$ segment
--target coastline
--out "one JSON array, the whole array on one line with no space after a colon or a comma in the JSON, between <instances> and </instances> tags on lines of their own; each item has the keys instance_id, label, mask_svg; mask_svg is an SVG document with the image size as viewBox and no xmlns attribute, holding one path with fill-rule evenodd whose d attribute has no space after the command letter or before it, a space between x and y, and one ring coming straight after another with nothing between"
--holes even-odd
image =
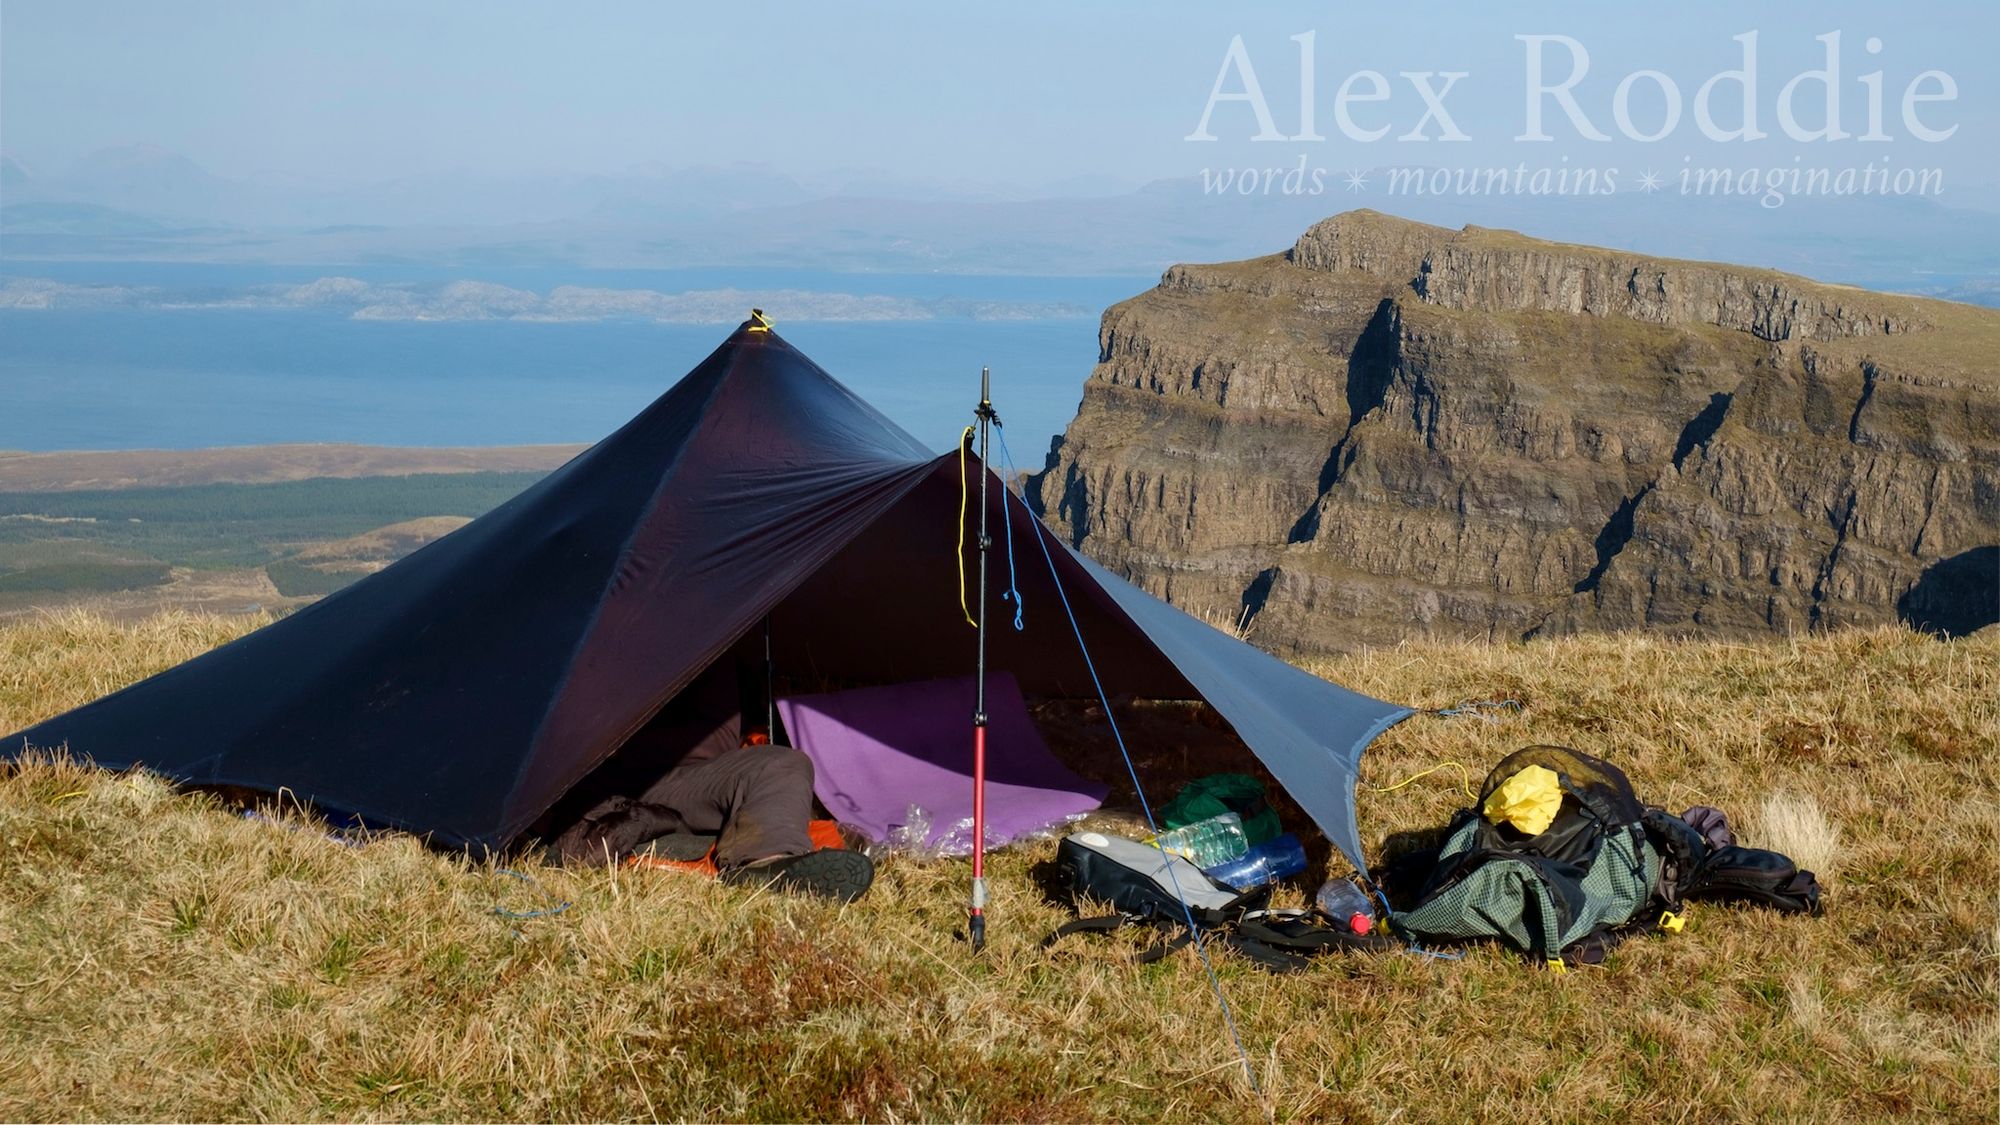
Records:
<instances>
[{"instance_id":1,"label":"coastline","mask_svg":"<svg viewBox=\"0 0 2000 1125\"><path fill-rule=\"evenodd\" d=\"M288 443L181 450L144 449L32 452L0 450L0 492L53 492L224 484L263 484L318 478L345 478L455 473L543 471L555 469L588 447L582 444L423 447L328 443Z\"/></svg>"}]
</instances>

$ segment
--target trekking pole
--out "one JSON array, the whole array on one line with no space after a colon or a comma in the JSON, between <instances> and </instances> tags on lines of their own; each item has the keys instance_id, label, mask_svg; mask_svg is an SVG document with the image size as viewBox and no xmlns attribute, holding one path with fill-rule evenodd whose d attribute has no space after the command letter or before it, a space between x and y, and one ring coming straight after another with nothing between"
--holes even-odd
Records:
<instances>
[{"instance_id":1,"label":"trekking pole","mask_svg":"<svg viewBox=\"0 0 2000 1125\"><path fill-rule=\"evenodd\" d=\"M775 717L775 690L774 685L775 667L772 649L770 616L767 612L763 621L763 637L766 680L765 684L766 722L765 730L772 744L777 744L777 731Z\"/></svg>"},{"instance_id":2,"label":"trekking pole","mask_svg":"<svg viewBox=\"0 0 2000 1125\"><path fill-rule=\"evenodd\" d=\"M985 935L984 907L987 899L984 870L986 732L988 719L984 701L986 648L987 557L990 544L988 529L988 482L987 459L990 428L998 419L990 401L990 369L982 366L980 403L975 411L979 427L980 518L977 544L979 552L976 621L977 647L974 715L972 883L967 934L975 954L983 950Z\"/></svg>"}]
</instances>

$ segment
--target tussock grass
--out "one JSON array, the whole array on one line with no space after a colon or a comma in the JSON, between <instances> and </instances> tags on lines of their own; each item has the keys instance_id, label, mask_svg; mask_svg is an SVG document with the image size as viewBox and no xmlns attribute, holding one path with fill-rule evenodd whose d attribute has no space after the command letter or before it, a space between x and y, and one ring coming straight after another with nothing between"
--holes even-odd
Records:
<instances>
[{"instance_id":1,"label":"tussock grass","mask_svg":"<svg viewBox=\"0 0 2000 1125\"><path fill-rule=\"evenodd\" d=\"M0 1119L712 1119L1259 1120L1266 1108L1248 1095L1200 967L1189 952L1150 967L1132 963L1139 940L1078 940L1051 957L1034 943L1066 915L1037 892L1030 869L1053 854L1048 841L993 857L990 948L975 961L958 941L967 864L889 859L871 896L844 908L658 873L517 865L526 880L392 835L349 847L294 810L256 821L152 779L38 759L0 776ZM1990 1121L1999 1093L2000 943L1991 875L2000 853L2000 637L1940 643L1887 629L1751 646L1589 637L1523 645L1410 644L1317 667L1358 689L1428 707L1512 697L1525 708L1486 719L1416 717L1382 738L1364 770L1371 789L1452 760L1479 774L1511 748L1546 740L1605 755L1628 769L1644 797L1674 809L1711 802L1731 813L1747 845L1770 845L1797 823L1838 828L1840 853L1821 920L1698 905L1684 934L1627 942L1604 967L1553 976L1483 947L1454 962L1399 955L1331 959L1303 975L1274 979L1219 951L1215 960L1276 1118L1286 1120L1937 1118ZM122 627L70 615L0 630L0 730L19 728L244 631L250 622L175 616ZM1438 826L1464 800L1455 768L1360 800L1367 840ZM1211 729L1133 710L1145 771L1177 769ZM495 915L564 903L564 913L522 920Z\"/></svg>"},{"instance_id":2,"label":"tussock grass","mask_svg":"<svg viewBox=\"0 0 2000 1125\"><path fill-rule=\"evenodd\" d=\"M1843 854L1840 831L1828 820L1813 797L1781 791L1766 797L1751 822L1750 836L1766 847L1785 853L1800 866L1827 880L1834 876Z\"/></svg>"}]
</instances>

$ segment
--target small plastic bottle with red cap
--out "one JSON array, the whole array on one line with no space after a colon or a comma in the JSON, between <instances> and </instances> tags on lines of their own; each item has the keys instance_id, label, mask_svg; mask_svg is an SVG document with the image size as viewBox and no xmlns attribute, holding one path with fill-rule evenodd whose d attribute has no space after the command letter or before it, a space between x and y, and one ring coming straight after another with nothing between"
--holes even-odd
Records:
<instances>
[{"instance_id":1,"label":"small plastic bottle with red cap","mask_svg":"<svg viewBox=\"0 0 2000 1125\"><path fill-rule=\"evenodd\" d=\"M1369 894L1351 878L1334 878L1324 883L1316 894L1318 908L1339 924L1345 924L1353 933L1365 935L1373 930L1375 909Z\"/></svg>"}]
</instances>

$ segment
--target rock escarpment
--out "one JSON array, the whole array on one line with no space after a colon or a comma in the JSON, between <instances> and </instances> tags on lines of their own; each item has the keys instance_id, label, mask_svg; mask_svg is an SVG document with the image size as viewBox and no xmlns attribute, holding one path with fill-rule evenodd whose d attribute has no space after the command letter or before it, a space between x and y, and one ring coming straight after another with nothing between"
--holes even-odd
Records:
<instances>
[{"instance_id":1,"label":"rock escarpment","mask_svg":"<svg viewBox=\"0 0 2000 1125\"><path fill-rule=\"evenodd\" d=\"M1515 638L1572 631L1639 628L1745 636L1898 620L1955 632L2000 618L2000 312L1827 285L1773 272L1562 245L1476 228L1453 231L1359 211L1318 223L1288 253L1240 263L1170 268L1157 288L1104 314L1099 357L1076 418L1028 489L1047 520L1083 550L1168 600L1224 624L1247 626L1257 643L1296 655L1424 634Z\"/></svg>"}]
</instances>

